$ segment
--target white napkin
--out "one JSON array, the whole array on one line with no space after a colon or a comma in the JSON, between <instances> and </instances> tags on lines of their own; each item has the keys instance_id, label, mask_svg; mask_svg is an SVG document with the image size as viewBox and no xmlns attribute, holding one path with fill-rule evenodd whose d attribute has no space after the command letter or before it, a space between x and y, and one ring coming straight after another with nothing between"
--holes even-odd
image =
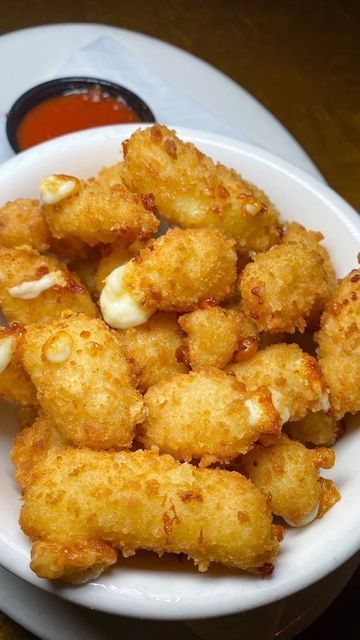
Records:
<instances>
[{"instance_id":1,"label":"white napkin","mask_svg":"<svg viewBox=\"0 0 360 640\"><path fill-rule=\"evenodd\" d=\"M149 106L158 122L203 130L230 136L249 142L249 138L244 134L220 119L200 104L163 80L139 58L131 52L117 40L108 36L102 36L90 44L74 53L65 64L58 69L55 77L61 77L81 75L95 77L110 80L124 86L140 96Z\"/></svg>"},{"instance_id":2,"label":"white napkin","mask_svg":"<svg viewBox=\"0 0 360 640\"><path fill-rule=\"evenodd\" d=\"M223 121L213 114L206 108L161 78L139 58L132 53L116 39L108 36L102 36L90 44L74 53L57 71L54 77L80 76L95 77L112 81L124 86L138 95L147 103L153 112L157 121L161 123L186 127L208 131L225 135L249 142L249 138L242 132ZM0 163L15 155L8 143L5 130L6 122L6 114L0 114Z\"/></svg>"}]
</instances>

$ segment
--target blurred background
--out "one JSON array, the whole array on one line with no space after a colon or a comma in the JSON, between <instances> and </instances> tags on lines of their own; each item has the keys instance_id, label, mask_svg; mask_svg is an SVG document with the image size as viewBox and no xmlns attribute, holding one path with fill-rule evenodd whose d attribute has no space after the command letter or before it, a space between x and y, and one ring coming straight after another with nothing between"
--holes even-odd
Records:
<instances>
[{"instance_id":1,"label":"blurred background","mask_svg":"<svg viewBox=\"0 0 360 640\"><path fill-rule=\"evenodd\" d=\"M111 0L60 0L53 2L38 0L27 2L12 0L0 0L0 30L2 34L37 25L67 22L100 23L140 32L171 43L203 59L233 79L264 105L290 132L310 156L329 184L355 207L360 209L360 2L355 0L133 0L126 2ZM360 639L360 617L357 604L360 585L359 571L332 607L298 639L311 640L325 635L329 638L341 637L345 640ZM0 640L23 640L31 636L7 618L0 615ZM155 623L149 623L149 634L156 636ZM169 636L175 640L174 629L169 626Z\"/></svg>"}]
</instances>

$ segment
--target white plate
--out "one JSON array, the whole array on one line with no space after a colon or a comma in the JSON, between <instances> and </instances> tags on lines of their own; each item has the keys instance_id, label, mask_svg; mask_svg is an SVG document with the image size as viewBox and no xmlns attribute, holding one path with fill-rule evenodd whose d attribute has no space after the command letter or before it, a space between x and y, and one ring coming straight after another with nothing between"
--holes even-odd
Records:
<instances>
[{"instance_id":1,"label":"white plate","mask_svg":"<svg viewBox=\"0 0 360 640\"><path fill-rule=\"evenodd\" d=\"M252 142L264 147L312 174L320 178L320 173L301 147L281 124L257 101L234 81L202 60L176 47L156 39L134 32L98 24L72 24L48 25L17 31L4 35L0 38L0 72L2 89L0 93L0 112L6 113L17 98L26 90L39 83L52 78L56 73L58 68L65 63L72 53L103 35L108 35L118 40L165 81L192 98L239 131L245 133ZM0 145L0 162L14 155L3 135L3 141ZM193 126L190 113L187 126Z\"/></svg>"},{"instance_id":2,"label":"white plate","mask_svg":"<svg viewBox=\"0 0 360 640\"><path fill-rule=\"evenodd\" d=\"M337 460L335 468L329 474L337 483L343 496L341 501L321 520L304 529L289 531L282 546L274 576L263 580L234 571L214 569L205 574L197 573L190 564L181 564L174 558L157 558L149 554L140 554L122 562L99 580L78 588L59 585L38 579L29 569L29 543L19 530L17 522L19 507L19 492L12 478L12 471L8 455L15 426L7 406L2 415L0 482L2 489L0 493L0 563L15 574L40 587L79 604L122 615L160 619L186 619L221 615L243 611L278 600L315 582L337 568L360 548L360 509L355 508L360 490L360 431L352 430L336 444ZM339 277L355 266L360 240L360 221L353 209L327 187L313 178L263 150L220 136L183 129L178 131L182 138L194 141L201 149L216 159L240 171L246 178L264 188L286 219L296 219L308 226L323 231ZM82 176L91 175L101 166L117 161L120 137L129 135L137 126L118 126L86 131L56 139L22 154L0 167L0 193L3 201L22 196L36 196L38 181L47 173L75 173Z\"/></svg>"}]
</instances>

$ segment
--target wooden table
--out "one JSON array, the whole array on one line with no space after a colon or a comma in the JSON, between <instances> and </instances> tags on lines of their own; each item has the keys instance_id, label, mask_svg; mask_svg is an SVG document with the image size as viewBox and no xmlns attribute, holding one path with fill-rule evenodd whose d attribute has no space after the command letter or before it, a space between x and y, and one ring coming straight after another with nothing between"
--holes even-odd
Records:
<instances>
[{"instance_id":1,"label":"wooden table","mask_svg":"<svg viewBox=\"0 0 360 640\"><path fill-rule=\"evenodd\" d=\"M36 25L63 22L87 22L102 23L137 31L165 40L200 57L221 70L241 85L267 107L285 126L304 148L317 165L328 182L355 207L360 208L360 38L360 3L356 0L134 0L130 2L116 2L112 0L62 0L61 4L37 0L27 3L17 0L1 0L1 17L0 28L3 33ZM298 640L310 640L327 635L332 638L339 634L345 640L360 638L360 618L357 605L360 577L358 572L344 593L323 617L300 636ZM31 637L5 617L0 617L0 640L24 639ZM154 622L150 626L156 636Z\"/></svg>"}]
</instances>

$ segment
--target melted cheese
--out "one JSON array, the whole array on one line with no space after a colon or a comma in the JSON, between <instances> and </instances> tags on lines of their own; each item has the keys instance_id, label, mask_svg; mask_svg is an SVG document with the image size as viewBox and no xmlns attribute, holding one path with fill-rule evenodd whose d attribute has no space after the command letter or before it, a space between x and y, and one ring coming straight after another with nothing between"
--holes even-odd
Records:
<instances>
[{"instance_id":1,"label":"melted cheese","mask_svg":"<svg viewBox=\"0 0 360 640\"><path fill-rule=\"evenodd\" d=\"M317 502L313 508L309 513L304 515L302 519L298 522L296 523L291 520L292 519L286 518L284 516L284 519L287 523L288 524L293 527L301 527L305 526L309 524L314 520L315 520L318 514L319 510L319 502Z\"/></svg>"},{"instance_id":2,"label":"melted cheese","mask_svg":"<svg viewBox=\"0 0 360 640\"><path fill-rule=\"evenodd\" d=\"M42 180L39 186L40 195L41 199L44 204L53 205L72 195L74 195L79 189L80 184L78 179L72 176L60 175L49 175Z\"/></svg>"},{"instance_id":3,"label":"melted cheese","mask_svg":"<svg viewBox=\"0 0 360 640\"><path fill-rule=\"evenodd\" d=\"M37 297L46 290L56 285L61 286L65 286L66 282L64 275L61 271L54 271L56 272L51 272L45 275L40 279L32 281L25 281L19 285L14 286L8 289L8 293L13 297L27 300L36 298Z\"/></svg>"},{"instance_id":4,"label":"melted cheese","mask_svg":"<svg viewBox=\"0 0 360 640\"><path fill-rule=\"evenodd\" d=\"M3 373L10 363L12 356L13 348L14 336L7 336L0 340L0 374Z\"/></svg>"},{"instance_id":5,"label":"melted cheese","mask_svg":"<svg viewBox=\"0 0 360 640\"><path fill-rule=\"evenodd\" d=\"M100 305L103 316L105 320L111 327L123 329L138 326L145 323L153 313L154 309L147 308L136 301L124 287L124 276L131 261L112 271L110 275L106 278L104 287L100 297Z\"/></svg>"}]
</instances>

